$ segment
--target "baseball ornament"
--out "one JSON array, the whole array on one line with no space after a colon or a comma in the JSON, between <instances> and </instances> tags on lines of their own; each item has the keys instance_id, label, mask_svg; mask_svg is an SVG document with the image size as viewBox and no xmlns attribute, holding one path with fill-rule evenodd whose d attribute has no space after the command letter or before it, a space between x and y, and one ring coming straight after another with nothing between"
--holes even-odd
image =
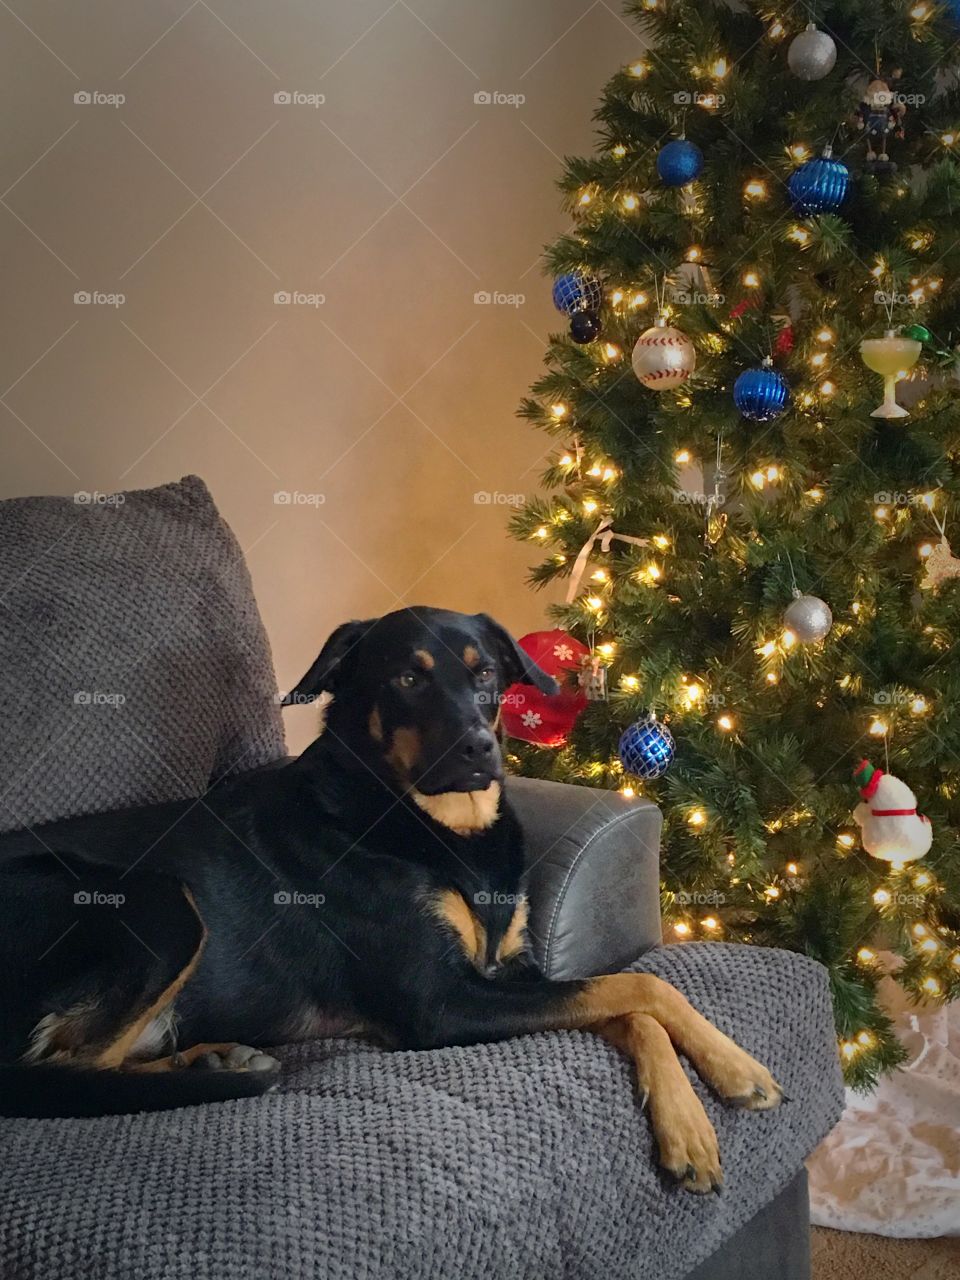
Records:
<instances>
[{"instance_id":1,"label":"baseball ornament","mask_svg":"<svg viewBox=\"0 0 960 1280\"><path fill-rule=\"evenodd\" d=\"M832 613L826 602L815 596L802 594L797 590L793 601L784 612L784 624L796 637L801 643L813 643L824 639L829 632L833 623Z\"/></svg>"},{"instance_id":2,"label":"baseball ornament","mask_svg":"<svg viewBox=\"0 0 960 1280\"><path fill-rule=\"evenodd\" d=\"M903 781L872 766L868 760L862 759L854 769L854 780L860 791L861 801L854 810L853 817L861 830L861 842L864 850L872 856L895 865L900 865L922 858L931 848L933 832L929 819L917 813L917 801L913 792Z\"/></svg>"},{"instance_id":3,"label":"baseball ornament","mask_svg":"<svg viewBox=\"0 0 960 1280\"><path fill-rule=\"evenodd\" d=\"M820 80L827 76L836 64L838 51L836 44L830 35L818 29L815 23L811 22L791 43L787 52L787 60L790 71L801 80L809 82Z\"/></svg>"},{"instance_id":4,"label":"baseball ornament","mask_svg":"<svg viewBox=\"0 0 960 1280\"><path fill-rule=\"evenodd\" d=\"M531 685L519 683L507 687L502 700L502 721L504 732L511 737L537 745L552 747L562 746L577 719L587 705L587 696L578 684L578 678L584 663L590 660L590 649L561 628L527 634L519 640L520 647L545 671L556 679L561 686L560 692L554 695L543 694Z\"/></svg>"},{"instance_id":5,"label":"baseball ornament","mask_svg":"<svg viewBox=\"0 0 960 1280\"><path fill-rule=\"evenodd\" d=\"M642 332L632 351L632 366L636 376L643 386L656 391L672 390L681 386L688 380L696 366L696 351L691 341L683 332L667 324L665 318L660 316L655 325Z\"/></svg>"}]
</instances>

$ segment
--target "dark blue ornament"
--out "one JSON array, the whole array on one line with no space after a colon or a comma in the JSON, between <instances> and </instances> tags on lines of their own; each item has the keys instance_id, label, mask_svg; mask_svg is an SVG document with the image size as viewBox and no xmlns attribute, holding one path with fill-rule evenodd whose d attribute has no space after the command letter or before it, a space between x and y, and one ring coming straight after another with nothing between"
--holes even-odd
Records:
<instances>
[{"instance_id":1,"label":"dark blue ornament","mask_svg":"<svg viewBox=\"0 0 960 1280\"><path fill-rule=\"evenodd\" d=\"M598 316L590 311L580 311L571 316L570 329L570 334L573 341L579 344L585 344L595 340L601 333L601 322Z\"/></svg>"},{"instance_id":2,"label":"dark blue ornament","mask_svg":"<svg viewBox=\"0 0 960 1280\"><path fill-rule=\"evenodd\" d=\"M848 192L850 177L849 169L842 161L832 158L831 147L826 147L821 157L806 162L792 174L788 182L788 193L795 212L803 216L837 211L843 203Z\"/></svg>"},{"instance_id":3,"label":"dark blue ornament","mask_svg":"<svg viewBox=\"0 0 960 1280\"><path fill-rule=\"evenodd\" d=\"M697 145L685 139L670 141L661 149L657 157L657 172L664 184L670 187L681 187L694 181L701 174L704 164L703 154Z\"/></svg>"},{"instance_id":4,"label":"dark blue ornament","mask_svg":"<svg viewBox=\"0 0 960 1280\"><path fill-rule=\"evenodd\" d=\"M618 754L624 770L631 775L644 780L651 780L659 777L667 771L675 756L675 742L669 730L657 721L652 714L626 728L619 741Z\"/></svg>"},{"instance_id":5,"label":"dark blue ornament","mask_svg":"<svg viewBox=\"0 0 960 1280\"><path fill-rule=\"evenodd\" d=\"M586 275L579 271L574 271L562 275L556 278L552 291L553 302L558 310L570 316L581 311L599 312L602 302L602 284L596 277Z\"/></svg>"},{"instance_id":6,"label":"dark blue ornament","mask_svg":"<svg viewBox=\"0 0 960 1280\"><path fill-rule=\"evenodd\" d=\"M789 385L781 374L765 363L763 367L743 371L734 382L733 395L736 406L744 417L759 422L770 421L780 416L788 407L790 399Z\"/></svg>"}]
</instances>

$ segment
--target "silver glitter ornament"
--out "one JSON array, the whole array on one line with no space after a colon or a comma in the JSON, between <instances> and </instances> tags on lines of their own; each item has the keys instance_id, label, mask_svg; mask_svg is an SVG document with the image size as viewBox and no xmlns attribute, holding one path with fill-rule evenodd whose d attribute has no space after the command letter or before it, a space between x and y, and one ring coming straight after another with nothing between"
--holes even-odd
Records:
<instances>
[{"instance_id":1,"label":"silver glitter ornament","mask_svg":"<svg viewBox=\"0 0 960 1280\"><path fill-rule=\"evenodd\" d=\"M809 23L805 30L796 36L789 46L787 53L788 66L793 74L803 81L817 81L828 75L837 62L837 47L832 37L827 33L819 30L814 23Z\"/></svg>"},{"instance_id":2,"label":"silver glitter ornament","mask_svg":"<svg viewBox=\"0 0 960 1280\"><path fill-rule=\"evenodd\" d=\"M803 643L810 643L822 640L830 631L833 619L829 606L820 598L795 592L795 598L785 611L784 618L785 626Z\"/></svg>"}]
</instances>

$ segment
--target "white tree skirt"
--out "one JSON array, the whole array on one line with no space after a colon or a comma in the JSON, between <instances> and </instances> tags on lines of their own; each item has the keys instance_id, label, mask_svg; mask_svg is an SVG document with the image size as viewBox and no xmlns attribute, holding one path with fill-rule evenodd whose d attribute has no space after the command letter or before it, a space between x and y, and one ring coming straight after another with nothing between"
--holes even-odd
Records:
<instances>
[{"instance_id":1,"label":"white tree skirt","mask_svg":"<svg viewBox=\"0 0 960 1280\"><path fill-rule=\"evenodd\" d=\"M910 1054L903 1069L884 1079L876 1091L866 1096L847 1090L847 1107L839 1123L808 1161L813 1225L910 1239L960 1234L960 1001L943 1008L915 1007L893 981L886 977L881 984L882 1000Z\"/></svg>"}]
</instances>

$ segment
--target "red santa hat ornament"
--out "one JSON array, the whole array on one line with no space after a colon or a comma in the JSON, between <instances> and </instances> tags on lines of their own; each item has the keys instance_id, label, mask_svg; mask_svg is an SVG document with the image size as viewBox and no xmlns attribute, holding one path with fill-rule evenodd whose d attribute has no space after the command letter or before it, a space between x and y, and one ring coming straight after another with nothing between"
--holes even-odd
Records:
<instances>
[{"instance_id":1,"label":"red santa hat ornament","mask_svg":"<svg viewBox=\"0 0 960 1280\"><path fill-rule=\"evenodd\" d=\"M518 683L508 687L502 699L502 726L507 735L533 744L552 747L563 746L578 717L587 705L587 697L576 681L585 661L590 659L590 649L561 628L531 633L519 639L519 646L545 671L556 679L562 688L554 695L543 694L532 686Z\"/></svg>"}]
</instances>

